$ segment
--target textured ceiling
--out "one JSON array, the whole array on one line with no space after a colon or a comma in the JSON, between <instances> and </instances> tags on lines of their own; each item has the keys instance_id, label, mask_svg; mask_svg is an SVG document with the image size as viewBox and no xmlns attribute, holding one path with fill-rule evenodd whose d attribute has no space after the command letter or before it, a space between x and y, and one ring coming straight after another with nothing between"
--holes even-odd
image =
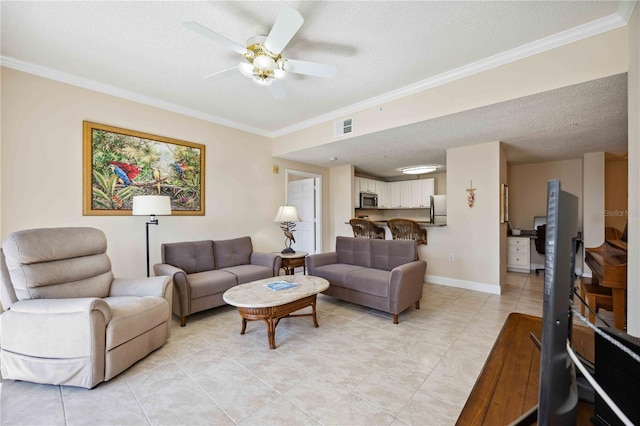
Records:
<instances>
[{"instance_id":1,"label":"textured ceiling","mask_svg":"<svg viewBox=\"0 0 640 426\"><path fill-rule=\"evenodd\" d=\"M523 2L393 1L207 2L182 1L178 2L24 2L2 1L0 5L2 64L68 82L77 77L78 83L113 93L264 135L283 134L290 128L455 69L589 23L616 15L625 3L616 1L531 1ZM621 109L615 110L627 96L618 90L622 77L566 89L568 99L561 98L575 110L585 109L586 99L600 96L602 87L615 86L618 97L608 96L609 122L588 110L581 113L592 120L560 138L568 146L563 150L549 135L567 127L547 100L553 96L555 106L560 100L553 92L397 129L380 134L350 140L352 144L372 144L372 158L353 158L352 164L367 173L382 176L396 175L399 163L416 162L415 149L421 150L421 161L440 162L446 148L490 139L507 142L510 161L533 161L550 159L531 147L538 143L555 158L574 155L588 143L580 136L593 135L592 126L599 123L603 138L618 150L627 135L621 136ZM288 98L274 101L269 92L239 74L203 80L202 76L237 65L242 58L223 46L181 27L182 20L194 20L239 44L256 34L266 34L284 5L296 8L306 21L284 51L285 57L335 65L339 73L332 80L291 74L284 82ZM348 147L334 144L293 154L289 157L317 164L324 164L329 155L348 159ZM527 132L518 131L514 123L530 125L522 121L532 113L526 108L539 110L538 126ZM411 155L384 162L384 140L398 141L395 152ZM478 122L497 118L505 130L493 123L493 132ZM456 128L456 133L446 137L452 123ZM616 141L608 130L616 128Z\"/></svg>"},{"instance_id":2,"label":"textured ceiling","mask_svg":"<svg viewBox=\"0 0 640 426\"><path fill-rule=\"evenodd\" d=\"M446 165L446 149L502 140L506 147L510 164L552 161L578 158L577 153L606 151L616 155L624 155L627 151L627 74L613 76L442 117L367 135L303 150L284 156L288 159L324 166L355 164L361 174L385 177L397 176L401 167L422 164ZM338 161L330 161L330 157L338 157Z\"/></svg>"}]
</instances>

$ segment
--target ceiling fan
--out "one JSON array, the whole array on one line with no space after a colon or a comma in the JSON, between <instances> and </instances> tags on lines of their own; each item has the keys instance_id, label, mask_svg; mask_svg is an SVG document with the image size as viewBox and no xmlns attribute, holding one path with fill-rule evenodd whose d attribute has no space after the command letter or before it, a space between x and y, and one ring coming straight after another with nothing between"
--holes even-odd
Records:
<instances>
[{"instance_id":1,"label":"ceiling fan","mask_svg":"<svg viewBox=\"0 0 640 426\"><path fill-rule=\"evenodd\" d=\"M290 73L300 74L328 78L335 76L337 72L336 66L331 65L284 58L281 53L305 21L302 17L294 8L285 7L281 11L267 36L256 36L247 40L245 48L206 27L194 21L186 21L182 23L184 27L201 35L217 42L244 56L245 60L238 65L203 77L206 78L238 71L243 75L252 79L258 86L268 86L273 97L280 100L287 96L285 89L280 82Z\"/></svg>"}]
</instances>

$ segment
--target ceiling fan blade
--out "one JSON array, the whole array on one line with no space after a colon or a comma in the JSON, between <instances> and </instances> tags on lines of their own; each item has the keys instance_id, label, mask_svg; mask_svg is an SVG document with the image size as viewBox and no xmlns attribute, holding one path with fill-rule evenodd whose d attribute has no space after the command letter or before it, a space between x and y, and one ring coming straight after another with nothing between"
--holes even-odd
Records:
<instances>
[{"instance_id":1,"label":"ceiling fan blade","mask_svg":"<svg viewBox=\"0 0 640 426\"><path fill-rule=\"evenodd\" d=\"M268 88L273 98L277 100L281 100L286 98L287 97L287 93L284 87L281 82L277 81L274 81Z\"/></svg>"},{"instance_id":2,"label":"ceiling fan blade","mask_svg":"<svg viewBox=\"0 0 640 426\"><path fill-rule=\"evenodd\" d=\"M203 79L208 79L214 77L221 78L225 78L237 73L238 71L238 67L237 65L228 69L227 69L203 76Z\"/></svg>"},{"instance_id":3,"label":"ceiling fan blade","mask_svg":"<svg viewBox=\"0 0 640 426\"><path fill-rule=\"evenodd\" d=\"M217 42L229 48L235 52L244 55L248 53L247 49L243 47L221 35L205 27L196 22L192 21L184 21L183 24L184 27L192 31Z\"/></svg>"},{"instance_id":4,"label":"ceiling fan blade","mask_svg":"<svg viewBox=\"0 0 640 426\"><path fill-rule=\"evenodd\" d=\"M327 78L332 78L337 74L337 70L335 66L331 65L297 60L293 59L288 59L284 64L284 70L288 72L308 75Z\"/></svg>"},{"instance_id":5,"label":"ceiling fan blade","mask_svg":"<svg viewBox=\"0 0 640 426\"><path fill-rule=\"evenodd\" d=\"M301 15L294 8L285 7L281 11L264 43L265 48L270 52L276 54L280 54L302 25L304 21Z\"/></svg>"}]
</instances>

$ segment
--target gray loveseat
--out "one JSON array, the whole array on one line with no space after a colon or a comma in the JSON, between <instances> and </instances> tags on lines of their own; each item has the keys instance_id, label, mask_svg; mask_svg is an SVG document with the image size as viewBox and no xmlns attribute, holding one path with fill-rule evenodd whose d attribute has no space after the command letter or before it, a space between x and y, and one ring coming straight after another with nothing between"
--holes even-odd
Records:
<instances>
[{"instance_id":1,"label":"gray loveseat","mask_svg":"<svg viewBox=\"0 0 640 426\"><path fill-rule=\"evenodd\" d=\"M417 246L414 241L400 240L386 240L343 237L336 238L336 251L312 255L306 257L306 266L309 274L327 279L331 286L323 293L336 298L384 311L393 314L393 323L398 324L398 315L413 304L419 310L419 301L422 296L423 283L426 269L426 262L417 258Z\"/></svg>"},{"instance_id":2,"label":"gray loveseat","mask_svg":"<svg viewBox=\"0 0 640 426\"><path fill-rule=\"evenodd\" d=\"M256 280L277 276L281 266L281 258L278 254L254 252L251 239L247 236L235 239L214 241L210 240L161 244L162 263L154 265L155 275L167 275L172 277L174 283L173 312L180 317L181 326L185 326L188 315L208 309L224 305L223 293L233 286Z\"/></svg>"}]
</instances>

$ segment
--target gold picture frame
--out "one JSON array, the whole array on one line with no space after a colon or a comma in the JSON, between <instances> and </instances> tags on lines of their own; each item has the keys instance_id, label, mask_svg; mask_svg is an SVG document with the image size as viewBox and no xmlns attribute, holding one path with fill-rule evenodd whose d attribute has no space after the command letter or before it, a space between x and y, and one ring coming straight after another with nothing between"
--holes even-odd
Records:
<instances>
[{"instance_id":1,"label":"gold picture frame","mask_svg":"<svg viewBox=\"0 0 640 426\"><path fill-rule=\"evenodd\" d=\"M509 187L505 184L501 184L500 195L500 223L504 223L509 222L508 208L509 200Z\"/></svg>"},{"instance_id":2,"label":"gold picture frame","mask_svg":"<svg viewBox=\"0 0 640 426\"><path fill-rule=\"evenodd\" d=\"M205 185L205 145L198 144L87 121L83 121L83 215L131 215L132 199L134 195L166 195L171 198L172 215L204 215L205 211L204 189Z\"/></svg>"}]
</instances>

